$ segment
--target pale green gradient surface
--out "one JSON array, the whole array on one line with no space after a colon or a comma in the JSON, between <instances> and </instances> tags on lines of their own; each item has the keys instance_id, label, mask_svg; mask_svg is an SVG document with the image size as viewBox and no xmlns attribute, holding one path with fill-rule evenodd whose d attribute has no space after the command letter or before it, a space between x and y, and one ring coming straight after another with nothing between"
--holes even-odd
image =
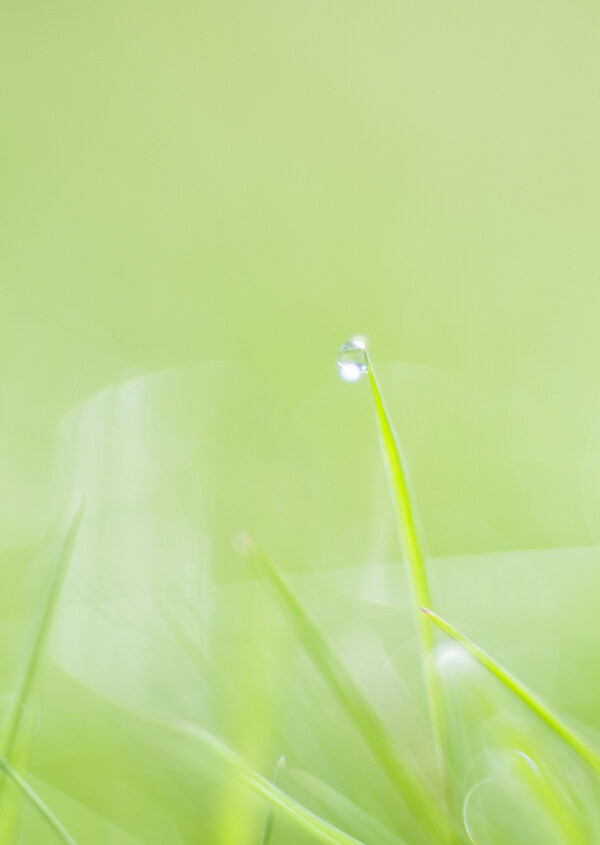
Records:
<instances>
[{"instance_id":1,"label":"pale green gradient surface","mask_svg":"<svg viewBox=\"0 0 600 845\"><path fill-rule=\"evenodd\" d=\"M0 17L0 728L35 634L48 577L47 542L79 490L87 495L87 511L30 712L36 723L18 765L80 845L259 845L268 809L229 770L167 727L183 717L213 731L256 771L270 779L283 752L291 765L280 786L327 820L372 845L402 829L389 788L314 672L268 592L250 576L231 544L236 531L249 530L293 579L415 766L427 777L433 765L411 616L367 385L341 383L334 364L338 346L356 332L364 333L410 469L428 556L433 557L436 606L566 714L594 742L600 722L597 624L600 527L600 162L600 9L592 3L414 3L116 2L3 0ZM472 810L481 845L520 844L500 820L519 817L506 782L539 795L507 751L540 731L469 663L469 681L458 690L456 767L465 791L501 770L504 787L474 793ZM52 833L23 801L6 845L46 845ZM569 757L564 764L591 827L599 830L596 787ZM524 845L552 842L532 798L519 825ZM277 814L270 845L314 842L308 833ZM546 780L561 789L560 750L544 734ZM498 755L479 773L481 747ZM485 739L473 728L478 713L489 729Z\"/></svg>"}]
</instances>

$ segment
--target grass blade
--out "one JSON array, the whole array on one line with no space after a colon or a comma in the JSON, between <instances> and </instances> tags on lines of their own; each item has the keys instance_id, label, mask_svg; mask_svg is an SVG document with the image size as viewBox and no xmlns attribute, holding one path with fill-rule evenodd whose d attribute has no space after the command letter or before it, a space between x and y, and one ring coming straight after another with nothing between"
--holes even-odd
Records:
<instances>
[{"instance_id":1,"label":"grass blade","mask_svg":"<svg viewBox=\"0 0 600 845\"><path fill-rule=\"evenodd\" d=\"M515 676L459 630L430 609L422 607L424 617L428 618L443 631L465 648L483 666L527 705L534 712L580 756L596 773L600 774L600 756L589 746L587 742L566 725L560 717L535 693Z\"/></svg>"},{"instance_id":2,"label":"grass blade","mask_svg":"<svg viewBox=\"0 0 600 845\"><path fill-rule=\"evenodd\" d=\"M430 591L425 562L415 522L407 477L391 422L386 410L365 342L357 339L356 343L363 351L378 424L382 453L395 506L400 540L408 562L409 580L416 623L419 636L423 674L433 729L439 768L443 772L443 713L441 696L432 656L434 645L433 630L419 612L419 607L431 605Z\"/></svg>"},{"instance_id":3,"label":"grass blade","mask_svg":"<svg viewBox=\"0 0 600 845\"><path fill-rule=\"evenodd\" d=\"M84 507L84 498L82 497L74 514L60 543L58 555L52 575L40 623L35 635L30 655L15 696L13 706L9 716L4 742L3 755L5 770L8 776L24 790L23 784L19 783L19 777L13 767L16 746L20 731L23 717L33 688L45 645L58 602L83 515ZM10 837L10 831L14 822L14 814L5 797L4 782L0 782L0 839L4 840ZM56 830L58 822L49 820L48 813L42 812ZM32 788L27 787L30 793Z\"/></svg>"},{"instance_id":4,"label":"grass blade","mask_svg":"<svg viewBox=\"0 0 600 845\"><path fill-rule=\"evenodd\" d=\"M15 697L15 701L9 721L3 753L6 760L10 763L12 758L21 723L22 714L30 696L35 680L44 648L62 589L83 516L85 500L82 495L74 515L68 526L60 546L59 554L51 580L41 620L33 644L30 657Z\"/></svg>"},{"instance_id":5,"label":"grass blade","mask_svg":"<svg viewBox=\"0 0 600 845\"><path fill-rule=\"evenodd\" d=\"M195 725L184 723L179 729L198 740L211 749L219 758L230 766L244 783L257 794L268 801L274 808L279 809L317 839L327 845L365 845L358 840L326 821L283 792L275 785L243 763L237 755L223 743L211 734Z\"/></svg>"},{"instance_id":6,"label":"grass blade","mask_svg":"<svg viewBox=\"0 0 600 845\"><path fill-rule=\"evenodd\" d=\"M354 830L363 832L361 834L371 842L376 842L380 845L407 845L406 841L357 805L355 802L336 790L328 784L305 770L293 768L287 772L288 779L297 784L304 790L310 793L320 806L336 813L337 818L343 818L352 823Z\"/></svg>"},{"instance_id":7,"label":"grass blade","mask_svg":"<svg viewBox=\"0 0 600 845\"><path fill-rule=\"evenodd\" d=\"M270 840L274 821L274 808L271 803L268 813L261 841L261 845L267 845ZM285 757L282 755L279 760L276 768L273 783L274 787L278 787L280 782L282 772L285 765Z\"/></svg>"},{"instance_id":8,"label":"grass blade","mask_svg":"<svg viewBox=\"0 0 600 845\"><path fill-rule=\"evenodd\" d=\"M248 561L271 585L282 607L293 626L305 650L330 688L338 702L359 732L365 744L401 797L405 805L412 813L414 821L422 829L427 828L428 841L446 837L452 830L451 825L429 790L394 752L392 742L373 707L358 686L345 666L342 659L325 633L313 619L291 583L265 553L249 536L245 535L241 546Z\"/></svg>"},{"instance_id":9,"label":"grass blade","mask_svg":"<svg viewBox=\"0 0 600 845\"><path fill-rule=\"evenodd\" d=\"M27 799L34 808L55 832L65 845L77 845L77 843L54 814L37 793L27 782L10 764L4 757L0 757L0 769Z\"/></svg>"}]
</instances>

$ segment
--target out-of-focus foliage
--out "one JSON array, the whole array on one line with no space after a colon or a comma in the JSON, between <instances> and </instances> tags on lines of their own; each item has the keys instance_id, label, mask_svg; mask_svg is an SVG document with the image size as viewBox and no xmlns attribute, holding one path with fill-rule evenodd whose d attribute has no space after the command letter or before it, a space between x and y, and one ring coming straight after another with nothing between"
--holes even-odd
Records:
<instances>
[{"instance_id":1,"label":"out-of-focus foliage","mask_svg":"<svg viewBox=\"0 0 600 845\"><path fill-rule=\"evenodd\" d=\"M25 705L14 764L81 845L253 845L260 842L269 809L224 760L180 729L190 722L218 737L253 771L271 780L281 753L287 757L279 788L362 842L383 843L411 833L392 790L307 656L274 598L234 551L231 536L249 530L288 575L394 738L395 748L424 779L434 779L433 751L419 671L415 633L367 388L340 383L335 371L335 350L355 332L365 332L412 476L439 609L559 709L594 744L600 717L597 610L600 532L599 247L596 229L600 209L599 8L584 3L333 3L54 2L5 1L0 9L0 728L6 728L44 609L57 531L78 491L87 495L86 514L35 688ZM446 644L438 654L451 728L450 761L456 811L477 845L593 842L599 828L597 782L570 753L455 646ZM46 845L54 834L22 793L6 781L0 799L12 807L4 829L8 845ZM270 845L301 845L315 840L288 814L276 812Z\"/></svg>"}]
</instances>

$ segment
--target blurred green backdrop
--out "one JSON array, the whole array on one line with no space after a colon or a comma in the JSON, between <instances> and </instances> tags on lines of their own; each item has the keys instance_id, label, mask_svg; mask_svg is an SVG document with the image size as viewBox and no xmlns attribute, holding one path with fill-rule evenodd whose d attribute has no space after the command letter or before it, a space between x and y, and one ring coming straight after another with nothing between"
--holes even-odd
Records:
<instances>
[{"instance_id":1,"label":"blurred green backdrop","mask_svg":"<svg viewBox=\"0 0 600 845\"><path fill-rule=\"evenodd\" d=\"M120 706L173 716L188 681L166 681L167 653L151 686L137 685L111 662L133 617L132 651L147 648L157 594L177 603L201 595L203 581L234 587L245 576L230 539L240 528L252 531L288 571L329 570L395 561L398 549L367 388L340 383L334 363L338 346L356 332L365 334L410 467L429 553L437 557L596 545L600 537L600 334L597 327L600 302L600 107L600 8L589 2L432 3L200 2L40 2L5 0L0 5L0 478L0 547L6 552L5 590L16 589L30 555L79 489L88 496L86 517L53 646L57 665ZM22 631L7 604L4 652L13 656L36 608L35 577L23 588ZM45 765L43 736L37 773L50 784L68 764ZM562 693L583 709L591 706L576 683ZM209 612L195 607L200 629L221 630ZM545 620L558 613L552 598L535 605ZM563 574L547 588L556 600L566 588ZM178 842L174 835L153 827L157 843ZM227 831L223 843L244 842L244 832ZM476 594L463 588L465 619ZM97 842L129 842L103 830ZM91 807L98 794L92 777L87 795Z\"/></svg>"},{"instance_id":2,"label":"blurred green backdrop","mask_svg":"<svg viewBox=\"0 0 600 845\"><path fill-rule=\"evenodd\" d=\"M360 400L336 382L334 355L340 343L357 330L368 335L410 462L432 551L441 552L588 543L599 504L591 469L597 461L598 242L600 113L597 104L599 11L591 3L442 4L176 3L3 3L1 8L2 132L1 206L3 477L2 536L20 540L36 532L48 458L59 421L74 405L125 378L179 364L216 359L262 385L251 388L253 425L269 417L267 397L294 415L328 402L306 425L311 442L339 436L357 444L356 450L326 448L327 472L313 484L326 483L339 472L364 479L363 440L375 440ZM364 505L345 483L335 483L335 502L320 503L319 518L352 522ZM289 475L286 496L294 513L295 479ZM203 401L218 407L219 396L205 392Z\"/></svg>"}]
</instances>

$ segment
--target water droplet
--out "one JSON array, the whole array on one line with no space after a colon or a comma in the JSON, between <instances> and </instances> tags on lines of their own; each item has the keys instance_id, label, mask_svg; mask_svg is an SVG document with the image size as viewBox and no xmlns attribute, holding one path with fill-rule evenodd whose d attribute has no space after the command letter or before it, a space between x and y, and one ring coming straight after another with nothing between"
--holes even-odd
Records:
<instances>
[{"instance_id":1,"label":"water droplet","mask_svg":"<svg viewBox=\"0 0 600 845\"><path fill-rule=\"evenodd\" d=\"M364 338L357 336L341 346L339 351L337 360L339 372L342 378L346 381L354 382L358 380L366 373L367 369L365 354L366 343Z\"/></svg>"},{"instance_id":2,"label":"water droplet","mask_svg":"<svg viewBox=\"0 0 600 845\"><path fill-rule=\"evenodd\" d=\"M459 676L468 673L470 674L475 664L473 659L469 653L462 646L455 642L448 642L435 648L434 657L438 671L454 676Z\"/></svg>"},{"instance_id":3,"label":"water droplet","mask_svg":"<svg viewBox=\"0 0 600 845\"><path fill-rule=\"evenodd\" d=\"M530 845L532 831L544 831L544 838L536 838L535 842L556 842L551 829L544 830L547 817L536 782L542 778L537 765L525 752L515 748L489 749L473 761L472 768L478 771L475 783L466 795L463 806L463 821L470 840L477 845L490 845L499 841L513 843L517 845Z\"/></svg>"}]
</instances>

